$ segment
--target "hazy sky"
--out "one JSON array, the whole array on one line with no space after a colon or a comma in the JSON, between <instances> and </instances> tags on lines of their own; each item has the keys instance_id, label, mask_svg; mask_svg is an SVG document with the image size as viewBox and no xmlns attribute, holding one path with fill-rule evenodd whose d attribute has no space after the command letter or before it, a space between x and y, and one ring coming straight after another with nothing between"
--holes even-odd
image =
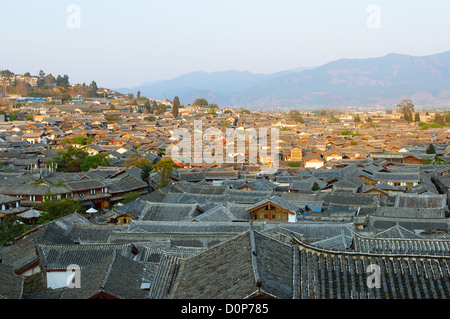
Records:
<instances>
[{"instance_id":1,"label":"hazy sky","mask_svg":"<svg viewBox=\"0 0 450 319\"><path fill-rule=\"evenodd\" d=\"M258 73L271 73L299 67L317 66L342 58L358 58L377 57L392 53L415 55L427 55L450 50L450 0L373 0L319 0L313 1L291 0L166 0L155 1L133 0L124 1L102 0L2 0L0 7L0 69L9 69L14 72L37 74L41 69L54 75L69 74L71 84L94 81L100 86L115 88L135 86L149 81L167 79L193 71L214 71L237 70Z\"/></svg>"}]
</instances>

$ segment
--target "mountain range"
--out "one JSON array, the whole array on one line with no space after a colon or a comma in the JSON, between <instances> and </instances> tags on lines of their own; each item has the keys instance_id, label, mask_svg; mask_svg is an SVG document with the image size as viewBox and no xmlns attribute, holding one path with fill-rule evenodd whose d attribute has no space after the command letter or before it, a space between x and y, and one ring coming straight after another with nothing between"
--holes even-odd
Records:
<instances>
[{"instance_id":1,"label":"mountain range","mask_svg":"<svg viewBox=\"0 0 450 319\"><path fill-rule=\"evenodd\" d=\"M271 74L257 74L239 71L205 72L198 71L182 75L169 80L149 82L136 87L117 89L121 93L135 93L139 90L144 97L162 99L165 95L169 100L178 95L183 105L191 104L196 98L205 98L208 102L217 104L222 107L231 106L254 108L317 107L376 106L394 106L404 99L411 99L416 106L450 107L450 51L442 53L426 56L415 56L396 54L391 54L381 57L362 59L340 59L314 68L299 68Z\"/></svg>"}]
</instances>

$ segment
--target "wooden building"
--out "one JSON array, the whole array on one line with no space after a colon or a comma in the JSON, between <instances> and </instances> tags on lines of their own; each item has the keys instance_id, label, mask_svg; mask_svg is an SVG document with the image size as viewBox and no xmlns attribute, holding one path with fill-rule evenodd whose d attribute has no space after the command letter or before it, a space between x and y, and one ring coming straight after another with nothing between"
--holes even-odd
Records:
<instances>
[{"instance_id":1,"label":"wooden building","mask_svg":"<svg viewBox=\"0 0 450 319\"><path fill-rule=\"evenodd\" d=\"M296 222L299 209L295 206L288 202L283 200L277 196L273 196L263 200L256 203L248 208L247 211L250 215L252 220L261 221L269 220L271 221L292 222Z\"/></svg>"}]
</instances>

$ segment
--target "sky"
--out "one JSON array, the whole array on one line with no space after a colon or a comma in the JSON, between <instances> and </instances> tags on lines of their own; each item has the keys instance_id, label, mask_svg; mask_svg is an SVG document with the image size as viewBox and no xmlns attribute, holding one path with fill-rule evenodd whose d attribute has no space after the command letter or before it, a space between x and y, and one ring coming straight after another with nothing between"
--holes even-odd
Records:
<instances>
[{"instance_id":1,"label":"sky","mask_svg":"<svg viewBox=\"0 0 450 319\"><path fill-rule=\"evenodd\" d=\"M118 88L131 87L155 80L164 80L195 71L213 72L230 70L249 71L253 73L271 73L302 67L316 67L341 58L365 58L378 57L393 53L421 56L450 51L450 0L318 0L314 1L294 0L128 0L2 0L0 13L0 70L7 69L17 74L28 72L36 76L41 69L49 75L67 74L71 83L89 83L94 79L99 87Z\"/></svg>"}]
</instances>

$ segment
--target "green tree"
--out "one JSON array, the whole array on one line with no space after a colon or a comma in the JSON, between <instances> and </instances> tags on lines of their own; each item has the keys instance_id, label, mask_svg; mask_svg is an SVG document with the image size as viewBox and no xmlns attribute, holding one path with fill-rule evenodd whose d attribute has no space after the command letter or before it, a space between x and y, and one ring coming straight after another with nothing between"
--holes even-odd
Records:
<instances>
[{"instance_id":1,"label":"green tree","mask_svg":"<svg viewBox=\"0 0 450 319\"><path fill-rule=\"evenodd\" d=\"M142 118L146 121L148 121L152 122L156 120L155 116L149 116Z\"/></svg>"},{"instance_id":2,"label":"green tree","mask_svg":"<svg viewBox=\"0 0 450 319\"><path fill-rule=\"evenodd\" d=\"M12 112L11 113L9 119L9 121L17 121L18 119L16 113L18 112L14 111Z\"/></svg>"},{"instance_id":3,"label":"green tree","mask_svg":"<svg viewBox=\"0 0 450 319\"><path fill-rule=\"evenodd\" d=\"M54 76L51 73L47 75L44 78L44 83L48 86L52 86L56 85L56 80Z\"/></svg>"},{"instance_id":4,"label":"green tree","mask_svg":"<svg viewBox=\"0 0 450 319\"><path fill-rule=\"evenodd\" d=\"M109 164L108 155L106 154L100 153L102 154L98 154L91 156L87 156L84 160L80 167L82 171L88 171L91 169L95 169L100 166L106 167L110 165Z\"/></svg>"},{"instance_id":5,"label":"green tree","mask_svg":"<svg viewBox=\"0 0 450 319\"><path fill-rule=\"evenodd\" d=\"M97 84L94 80L90 83L89 88L89 97L95 97L97 96L97 92L98 88Z\"/></svg>"},{"instance_id":6,"label":"green tree","mask_svg":"<svg viewBox=\"0 0 450 319\"><path fill-rule=\"evenodd\" d=\"M123 195L121 203L123 204L127 204L134 201L140 197L142 195L138 192L132 191L134 192L130 192Z\"/></svg>"},{"instance_id":7,"label":"green tree","mask_svg":"<svg viewBox=\"0 0 450 319\"><path fill-rule=\"evenodd\" d=\"M58 156L53 159L58 164L58 171L67 172L81 172L81 166L85 159L89 154L81 148L70 146L66 152L63 151L59 152Z\"/></svg>"},{"instance_id":8,"label":"green tree","mask_svg":"<svg viewBox=\"0 0 450 319\"><path fill-rule=\"evenodd\" d=\"M59 88L60 87L63 85L63 77L60 75L58 75L56 79L56 84Z\"/></svg>"},{"instance_id":9,"label":"green tree","mask_svg":"<svg viewBox=\"0 0 450 319\"><path fill-rule=\"evenodd\" d=\"M44 71L42 70L40 70L38 74L38 78L42 80L43 81L46 75Z\"/></svg>"},{"instance_id":10,"label":"green tree","mask_svg":"<svg viewBox=\"0 0 450 319\"><path fill-rule=\"evenodd\" d=\"M146 180L147 180L150 174L150 173L153 169L153 163L145 158L145 157L141 156L138 154L134 154L127 158L127 159L124 164L125 167L129 167L134 166L139 168L142 170L141 175L141 179Z\"/></svg>"},{"instance_id":11,"label":"green tree","mask_svg":"<svg viewBox=\"0 0 450 319\"><path fill-rule=\"evenodd\" d=\"M292 168L293 167L299 167L299 162L287 162L287 166Z\"/></svg>"},{"instance_id":12,"label":"green tree","mask_svg":"<svg viewBox=\"0 0 450 319\"><path fill-rule=\"evenodd\" d=\"M15 243L15 239L24 233L29 230L29 227L24 224L20 224L19 218L13 215L7 215L0 221L0 246L7 246L11 245Z\"/></svg>"},{"instance_id":13,"label":"green tree","mask_svg":"<svg viewBox=\"0 0 450 319\"><path fill-rule=\"evenodd\" d=\"M84 136L80 135L75 135L77 136L63 138L62 143L67 144L85 145L86 145L86 139Z\"/></svg>"},{"instance_id":14,"label":"green tree","mask_svg":"<svg viewBox=\"0 0 450 319\"><path fill-rule=\"evenodd\" d=\"M158 104L157 104L156 100L153 100L152 105L150 112L150 113L155 114L158 108Z\"/></svg>"},{"instance_id":15,"label":"green tree","mask_svg":"<svg viewBox=\"0 0 450 319\"><path fill-rule=\"evenodd\" d=\"M153 172L157 172L160 177L161 178L157 185L160 188L164 187L170 184L171 181L172 171L177 168L176 164L172 161L173 160L169 158L160 161L153 166Z\"/></svg>"},{"instance_id":16,"label":"green tree","mask_svg":"<svg viewBox=\"0 0 450 319\"><path fill-rule=\"evenodd\" d=\"M416 122L420 122L420 113L418 112L415 113L414 121Z\"/></svg>"},{"instance_id":17,"label":"green tree","mask_svg":"<svg viewBox=\"0 0 450 319\"><path fill-rule=\"evenodd\" d=\"M178 117L179 111L179 107L180 103L179 98L178 96L175 96L173 103L172 110L172 114L175 119Z\"/></svg>"},{"instance_id":18,"label":"green tree","mask_svg":"<svg viewBox=\"0 0 450 319\"><path fill-rule=\"evenodd\" d=\"M116 122L120 121L121 119L122 118L118 115L113 114L109 114L105 116L105 120L109 122L111 121Z\"/></svg>"},{"instance_id":19,"label":"green tree","mask_svg":"<svg viewBox=\"0 0 450 319\"><path fill-rule=\"evenodd\" d=\"M404 119L410 122L414 121L413 120L413 114L415 106L414 105L412 101L408 99L404 99L406 100L402 100L397 106L398 112L403 114Z\"/></svg>"},{"instance_id":20,"label":"green tree","mask_svg":"<svg viewBox=\"0 0 450 319\"><path fill-rule=\"evenodd\" d=\"M289 112L289 115L292 120L297 123L304 123L304 120L302 116L299 111L295 110L293 110Z\"/></svg>"},{"instance_id":21,"label":"green tree","mask_svg":"<svg viewBox=\"0 0 450 319\"><path fill-rule=\"evenodd\" d=\"M150 113L151 109L150 101L148 100L146 100L144 104L145 110L147 110L143 113Z\"/></svg>"},{"instance_id":22,"label":"green tree","mask_svg":"<svg viewBox=\"0 0 450 319\"><path fill-rule=\"evenodd\" d=\"M49 221L51 221L62 217L75 212L81 212L83 208L80 202L74 200L70 197L62 200L58 200L55 196L48 192L47 196L47 200L44 200L41 205L41 208L44 212L38 220L39 224L43 224Z\"/></svg>"},{"instance_id":23,"label":"green tree","mask_svg":"<svg viewBox=\"0 0 450 319\"><path fill-rule=\"evenodd\" d=\"M199 98L195 100L192 104L194 106L208 106L209 104L207 100L203 98Z\"/></svg>"},{"instance_id":24,"label":"green tree","mask_svg":"<svg viewBox=\"0 0 450 319\"><path fill-rule=\"evenodd\" d=\"M430 144L426 150L426 154L436 154L436 152L435 148L433 144Z\"/></svg>"},{"instance_id":25,"label":"green tree","mask_svg":"<svg viewBox=\"0 0 450 319\"><path fill-rule=\"evenodd\" d=\"M67 93L63 93L61 97L62 98L62 102L64 105L64 103L72 101L72 99L71 95Z\"/></svg>"}]
</instances>

